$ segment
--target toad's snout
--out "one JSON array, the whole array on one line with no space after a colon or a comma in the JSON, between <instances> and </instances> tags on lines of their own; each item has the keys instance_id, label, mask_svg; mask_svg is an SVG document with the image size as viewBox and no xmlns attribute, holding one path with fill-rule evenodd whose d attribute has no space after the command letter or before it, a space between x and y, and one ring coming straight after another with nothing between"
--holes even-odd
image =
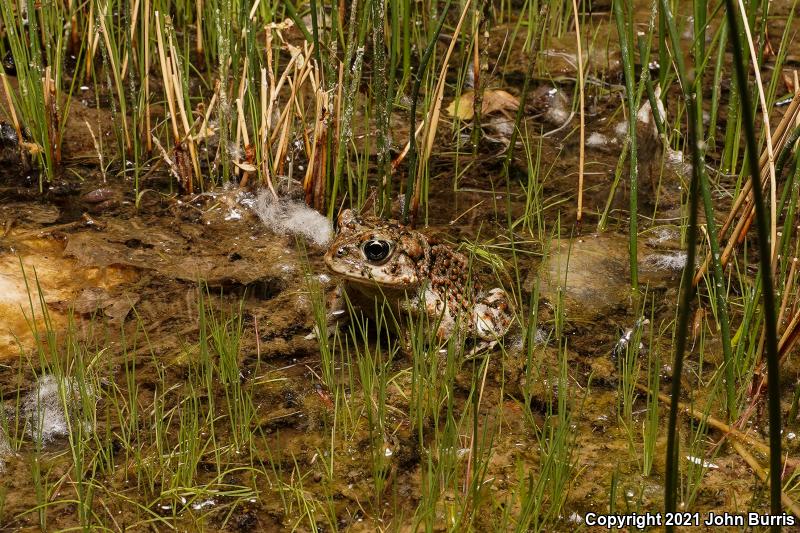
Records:
<instances>
[{"instance_id":1,"label":"toad's snout","mask_svg":"<svg viewBox=\"0 0 800 533\"><path fill-rule=\"evenodd\" d=\"M324 260L329 270L330 270L336 273L341 273L342 267L341 263L347 254L347 248L344 246L333 246L324 254Z\"/></svg>"}]
</instances>

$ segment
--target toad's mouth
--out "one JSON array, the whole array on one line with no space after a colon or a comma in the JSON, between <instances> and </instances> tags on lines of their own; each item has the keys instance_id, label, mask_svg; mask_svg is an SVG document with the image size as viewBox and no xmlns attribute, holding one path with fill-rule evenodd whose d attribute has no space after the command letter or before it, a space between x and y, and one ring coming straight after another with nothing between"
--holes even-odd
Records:
<instances>
[{"instance_id":1,"label":"toad's mouth","mask_svg":"<svg viewBox=\"0 0 800 533\"><path fill-rule=\"evenodd\" d=\"M370 271L364 272L360 271L354 268L348 268L345 266L332 264L326 261L329 270L344 282L366 288L373 288L378 287L382 289L389 290L395 289L404 290L413 289L420 284L415 280L402 278L382 279L375 277Z\"/></svg>"},{"instance_id":2,"label":"toad's mouth","mask_svg":"<svg viewBox=\"0 0 800 533\"><path fill-rule=\"evenodd\" d=\"M380 281L374 278L348 277L344 280L351 284L367 287L379 287L386 290L406 290L414 288L418 286L418 283L407 281L394 281L390 282L386 281Z\"/></svg>"},{"instance_id":3,"label":"toad's mouth","mask_svg":"<svg viewBox=\"0 0 800 533\"><path fill-rule=\"evenodd\" d=\"M419 283L409 280L405 280L399 279L390 281L377 279L370 275L355 275L351 272L345 273L331 269L336 275L349 284L353 284L366 287L379 287L382 289L400 289L404 290L416 287Z\"/></svg>"}]
</instances>

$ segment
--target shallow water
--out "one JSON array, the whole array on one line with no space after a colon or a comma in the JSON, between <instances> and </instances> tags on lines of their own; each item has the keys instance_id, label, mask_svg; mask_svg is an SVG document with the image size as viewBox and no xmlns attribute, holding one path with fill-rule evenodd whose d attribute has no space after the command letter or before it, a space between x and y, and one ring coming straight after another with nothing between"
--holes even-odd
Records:
<instances>
[{"instance_id":1,"label":"shallow water","mask_svg":"<svg viewBox=\"0 0 800 533\"><path fill-rule=\"evenodd\" d=\"M197 279L209 285L209 304L234 310L241 300L246 322L239 355L243 382L254 393L254 427L263 433L267 447L254 454L292 470L294 461L313 472L321 450L330 446L325 428L336 400L318 384L319 355L309 297L302 272L309 271L331 292L335 284L320 264L322 249L309 242L301 248L291 235L277 235L266 228L237 191L224 191L185 202L153 198L137 213L124 201L113 211L95 214L93 226L79 225L38 237L51 221L27 221L6 235L2 281L13 290L4 291L2 328L6 333L2 387L7 409L15 404L9 398L18 382L24 394L36 394L35 379L16 364L40 366L19 350L13 339L19 338L25 354L35 345L22 312L30 307L18 261L21 256L28 272L37 271L52 331L63 339L68 315L76 322L75 335L103 339L102 367L120 368L124 360L138 353L136 383L143 407L156 400L155 393L181 387L197 358L198 306ZM496 434L486 468L492 494L504 498L520 481L518 468L537 468L544 451L531 444L531 424L519 402L524 387L536 407L533 420L545 421L544 409L557 389L558 350L552 346L552 327L546 320L562 291L566 298L565 309L569 379L581 401L572 418L574 478L566 508L577 517L590 510L603 510L613 475L643 509L659 503L663 489L657 477L642 478L626 432L617 425L618 375L615 347L637 320L628 284L626 238L616 234L588 235L548 243L522 242L518 276L527 293L539 282L542 327L540 343L533 356L540 369L525 377L523 359L515 361L492 356L480 411L483 426ZM397 427L385 443L392 485L401 501L413 503L417 497L422 455L409 424L410 359L398 355L390 368L396 374L386 399ZM432 210L430 233L455 241L492 236L491 212L507 195L473 191L456 193L437 191L451 208ZM363 461L368 434L354 426L353 441L337 443L334 458L343 479L327 489L338 493L337 513L342 513L374 491L370 470ZM675 241L655 233L651 243L641 249L642 283L650 285L651 304L669 317L677 279L675 264L660 259L674 253ZM15 478L6 501L6 516L17 516L36 502L25 464L32 459L30 445L23 444L18 455L5 454L6 469ZM230 497L186 496L176 501L166 498L155 504L163 515L178 514L187 525L206 513L212 516ZM57 472L69 465L62 415L42 417L51 438L44 439L49 467ZM236 511L245 524L251 512L260 528L292 520L281 503L256 499L253 509ZM464 365L455 380L459 404L471 387L475 371ZM103 371L104 379L124 383L126 373ZM524 208L514 195L510 196L512 212ZM123 350L124 336L139 343ZM42 309L33 301L40 329ZM98 433L116 427L101 422ZM463 458L469 456L469 444L463 440ZM211 479L198 471L196 483ZM11 523L20 525L30 522L21 516ZM504 244L502 233L489 242ZM68 525L68 515L54 523ZM97 185L85 183L84 194Z\"/></svg>"},{"instance_id":2,"label":"shallow water","mask_svg":"<svg viewBox=\"0 0 800 533\"><path fill-rule=\"evenodd\" d=\"M508 120L487 121L487 137L472 156L463 136L443 124L432 159L425 231L455 245L476 241L503 260L504 272L476 259L476 276L515 288L521 315L539 320L528 354L494 352L488 359L431 369L424 382L449 384L434 415L425 412L421 429L415 418L415 361L402 351L390 352L382 335L340 329L333 339L337 388L326 384L309 279L317 280L325 302L332 300L337 285L320 261L330 226L293 200L267 201L269 193L226 188L184 197L173 194L166 171L152 177L137 209L130 182L104 180L93 161L77 167L82 180L65 179L44 195L16 182L0 186L0 391L3 403L0 468L6 472L0 500L0 529L25 530L42 526L38 508L48 501L47 526L53 529L80 525L72 488L85 479L94 483L97 522L140 530L173 526L188 530L266 531L334 524L353 531L412 530L410 514L435 492L434 520L439 528L452 527L468 496L479 459L481 506L470 524L477 530L493 530L506 513L520 514L525 505L521 493L543 479L545 507L558 505L561 514L541 519L561 531L579 530L586 512L661 510L663 500L664 415L652 442L652 472L644 476L646 395L626 387L625 371L636 372L640 384L659 375L663 391L671 379L672 334L680 272L685 263L680 232L686 169L674 152L663 154L655 141L641 145L639 295L630 290L625 184L608 200L621 145L618 93L590 103L583 224L574 226L577 155L576 117L571 115L574 71L574 35L565 34L543 56L553 79L537 79L537 98L526 112L526 142L541 150L540 181L532 182L526 161L516 152L509 184L501 176ZM763 486L729 447L713 448L718 436L686 418L682 425L684 479L703 480L685 494L697 511L766 509ZM722 355L712 311L697 311L684 378L686 400L704 407ZM611 86L619 82L618 52L600 47L589 59L597 82ZM374 390L365 391L371 373L387 375L382 428L368 423ZM75 434L86 441L93 465L75 476ZM85 133L72 127L67 146L86 160L93 158ZM235 368L227 376L223 367L224 335L236 338ZM550 458L568 474L562 485L542 472ZM522 60L503 73L514 91L521 81ZM608 231L597 235L594 229L607 201L611 207ZM392 115L396 138L407 138L407 116ZM87 374L79 401L71 384L84 363ZM380 361L362 375L364 355L378 353ZM375 467L382 464L383 493L377 493ZM43 412L35 402L44 389L49 400ZM549 447L566 427L562 450ZM452 478L431 470L451 463ZM363 132L353 138L357 146L374 140ZM106 126L112 122L107 114L88 117ZM233 394L241 388L250 403L241 405ZM597 42L614 33L603 23ZM790 454L798 451L795 439L786 435ZM240 442L242 423L253 441ZM720 194L719 214L731 200ZM71 362L65 369L51 363L61 358Z\"/></svg>"}]
</instances>

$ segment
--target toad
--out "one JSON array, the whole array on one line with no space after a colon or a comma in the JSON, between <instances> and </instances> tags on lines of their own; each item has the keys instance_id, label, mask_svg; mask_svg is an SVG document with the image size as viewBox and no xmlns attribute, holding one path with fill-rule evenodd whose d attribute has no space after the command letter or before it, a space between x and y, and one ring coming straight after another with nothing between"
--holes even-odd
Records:
<instances>
[{"instance_id":1,"label":"toad","mask_svg":"<svg viewBox=\"0 0 800 533\"><path fill-rule=\"evenodd\" d=\"M507 294L501 287L485 291L474 277L467 258L447 245L435 242L422 233L396 221L360 214L348 209L339 214L337 233L325 256L325 261L330 270L344 279L343 287L353 305L368 314L375 309L375 302L388 304L395 318L427 319L428 323L436 326L436 335L439 340L445 340L455 333L476 340L472 354L488 350L508 333L513 319L513 310Z\"/></svg>"}]
</instances>

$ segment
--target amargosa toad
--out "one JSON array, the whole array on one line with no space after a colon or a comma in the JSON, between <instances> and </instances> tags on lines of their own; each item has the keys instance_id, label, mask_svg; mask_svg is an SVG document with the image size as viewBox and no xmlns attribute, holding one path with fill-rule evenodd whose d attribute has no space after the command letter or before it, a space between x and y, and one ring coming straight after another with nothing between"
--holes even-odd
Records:
<instances>
[{"instance_id":1,"label":"amargosa toad","mask_svg":"<svg viewBox=\"0 0 800 533\"><path fill-rule=\"evenodd\" d=\"M514 315L507 293L501 287L483 291L476 279L472 279L467 258L444 244L434 244L425 235L398 222L360 214L348 209L339 214L337 233L325 256L325 262L334 273L344 278L344 289L354 306L369 314L375 307L375 302L387 302L398 320L405 316L419 317L422 312L432 324L439 324L436 333L439 340L444 340L457 332L477 341L472 354L492 348L509 330Z\"/></svg>"}]
</instances>

